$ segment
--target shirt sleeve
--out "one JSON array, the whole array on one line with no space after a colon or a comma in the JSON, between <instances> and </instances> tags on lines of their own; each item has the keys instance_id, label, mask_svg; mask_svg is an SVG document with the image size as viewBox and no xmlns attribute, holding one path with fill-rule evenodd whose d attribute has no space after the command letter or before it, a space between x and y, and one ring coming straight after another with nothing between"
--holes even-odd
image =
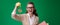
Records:
<instances>
[{"instance_id":1,"label":"shirt sleeve","mask_svg":"<svg viewBox=\"0 0 60 25\"><path fill-rule=\"evenodd\" d=\"M14 15L11 15L12 19L19 21L22 21L22 14L18 14Z\"/></svg>"}]
</instances>

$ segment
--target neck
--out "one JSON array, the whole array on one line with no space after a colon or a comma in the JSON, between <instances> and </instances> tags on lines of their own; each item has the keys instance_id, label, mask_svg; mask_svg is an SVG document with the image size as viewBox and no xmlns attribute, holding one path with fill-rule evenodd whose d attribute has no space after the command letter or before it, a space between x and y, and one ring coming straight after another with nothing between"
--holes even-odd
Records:
<instances>
[{"instance_id":1,"label":"neck","mask_svg":"<svg viewBox=\"0 0 60 25\"><path fill-rule=\"evenodd\" d=\"M30 17L34 16L33 15L33 13L29 13Z\"/></svg>"}]
</instances>

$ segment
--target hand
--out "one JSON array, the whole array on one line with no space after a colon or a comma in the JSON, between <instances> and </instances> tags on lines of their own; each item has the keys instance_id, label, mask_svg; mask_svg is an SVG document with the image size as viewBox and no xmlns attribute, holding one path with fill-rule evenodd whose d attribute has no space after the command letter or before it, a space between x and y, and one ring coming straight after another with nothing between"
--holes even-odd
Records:
<instances>
[{"instance_id":1,"label":"hand","mask_svg":"<svg viewBox=\"0 0 60 25\"><path fill-rule=\"evenodd\" d=\"M41 23L37 25L49 25L49 23L47 23L44 21Z\"/></svg>"},{"instance_id":2,"label":"hand","mask_svg":"<svg viewBox=\"0 0 60 25\"><path fill-rule=\"evenodd\" d=\"M16 7L21 6L21 4L22 3L18 2L16 3Z\"/></svg>"}]
</instances>

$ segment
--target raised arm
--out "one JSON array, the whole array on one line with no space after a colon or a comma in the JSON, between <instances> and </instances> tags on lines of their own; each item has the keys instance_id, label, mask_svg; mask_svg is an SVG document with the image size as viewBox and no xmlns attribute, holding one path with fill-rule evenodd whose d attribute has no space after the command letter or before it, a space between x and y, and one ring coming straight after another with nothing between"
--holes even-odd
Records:
<instances>
[{"instance_id":1,"label":"raised arm","mask_svg":"<svg viewBox=\"0 0 60 25\"><path fill-rule=\"evenodd\" d=\"M12 13L11 12L11 17L16 20L21 20L21 17L18 17L21 15L17 15L16 12L17 7L21 5L20 4L19 2L17 3L16 4L16 5Z\"/></svg>"}]
</instances>

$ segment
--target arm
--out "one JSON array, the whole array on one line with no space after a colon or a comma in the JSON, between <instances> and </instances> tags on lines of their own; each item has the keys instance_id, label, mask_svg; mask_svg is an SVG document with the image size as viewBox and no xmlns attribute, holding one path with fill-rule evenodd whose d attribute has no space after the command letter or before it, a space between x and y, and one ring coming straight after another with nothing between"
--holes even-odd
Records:
<instances>
[{"instance_id":1,"label":"arm","mask_svg":"<svg viewBox=\"0 0 60 25\"><path fill-rule=\"evenodd\" d=\"M19 5L16 4L16 5L11 15L13 15L11 17L16 20L21 20L21 17L18 16L21 16L16 14L16 10Z\"/></svg>"}]
</instances>

